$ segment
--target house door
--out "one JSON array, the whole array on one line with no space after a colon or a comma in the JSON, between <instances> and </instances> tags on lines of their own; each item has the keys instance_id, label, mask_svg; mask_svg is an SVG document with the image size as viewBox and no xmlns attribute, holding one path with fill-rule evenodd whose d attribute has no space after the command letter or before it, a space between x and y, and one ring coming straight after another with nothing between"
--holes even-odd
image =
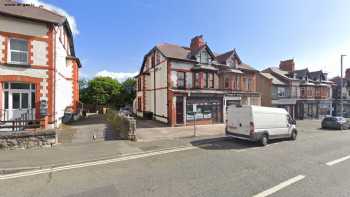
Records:
<instances>
[{"instance_id":1,"label":"house door","mask_svg":"<svg viewBox=\"0 0 350 197\"><path fill-rule=\"evenodd\" d=\"M182 124L184 123L183 119L184 117L183 110L184 112L183 103L183 97L176 97L176 124Z\"/></svg>"},{"instance_id":2,"label":"house door","mask_svg":"<svg viewBox=\"0 0 350 197\"><path fill-rule=\"evenodd\" d=\"M20 118L22 114L28 114L28 118L30 119L34 119L35 117L35 89L34 85L21 83L5 83L4 88L3 109L5 109L5 111L4 115L2 119L5 120L12 120L18 118Z\"/></svg>"}]
</instances>

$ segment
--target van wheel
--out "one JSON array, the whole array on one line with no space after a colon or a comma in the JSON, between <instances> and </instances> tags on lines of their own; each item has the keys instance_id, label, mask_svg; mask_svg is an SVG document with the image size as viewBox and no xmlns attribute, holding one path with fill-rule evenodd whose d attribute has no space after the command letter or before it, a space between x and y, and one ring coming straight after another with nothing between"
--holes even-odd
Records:
<instances>
[{"instance_id":1,"label":"van wheel","mask_svg":"<svg viewBox=\"0 0 350 197\"><path fill-rule=\"evenodd\" d=\"M297 137L297 133L294 129L291 134L291 135L290 139L294 141L295 141Z\"/></svg>"},{"instance_id":2,"label":"van wheel","mask_svg":"<svg viewBox=\"0 0 350 197\"><path fill-rule=\"evenodd\" d=\"M263 146L266 146L268 143L268 138L266 134L264 134L260 140L260 144Z\"/></svg>"}]
</instances>

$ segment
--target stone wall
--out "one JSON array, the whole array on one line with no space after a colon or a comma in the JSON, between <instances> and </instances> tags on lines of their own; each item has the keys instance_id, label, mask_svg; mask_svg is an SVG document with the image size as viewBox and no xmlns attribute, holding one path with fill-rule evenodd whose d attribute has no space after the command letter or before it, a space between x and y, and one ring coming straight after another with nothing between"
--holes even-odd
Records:
<instances>
[{"instance_id":1,"label":"stone wall","mask_svg":"<svg viewBox=\"0 0 350 197\"><path fill-rule=\"evenodd\" d=\"M0 150L15 149L19 148L23 149L36 148L45 147L49 147L55 144L56 142L56 135L55 131L30 132L26 131L27 132L15 132L1 133L0 136Z\"/></svg>"}]
</instances>

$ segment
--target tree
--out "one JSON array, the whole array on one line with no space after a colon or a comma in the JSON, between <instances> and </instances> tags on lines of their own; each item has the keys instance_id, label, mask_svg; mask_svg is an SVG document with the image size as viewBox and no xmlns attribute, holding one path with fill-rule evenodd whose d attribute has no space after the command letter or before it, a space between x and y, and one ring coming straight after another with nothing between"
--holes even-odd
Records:
<instances>
[{"instance_id":1,"label":"tree","mask_svg":"<svg viewBox=\"0 0 350 197\"><path fill-rule=\"evenodd\" d=\"M84 95L84 97L85 103L90 104L109 106L113 105L113 104L117 102L113 99L117 98L120 93L122 89L122 87L120 83L116 80L114 80L110 77L96 77L88 82L88 85L86 89L86 95Z\"/></svg>"},{"instance_id":2,"label":"tree","mask_svg":"<svg viewBox=\"0 0 350 197\"><path fill-rule=\"evenodd\" d=\"M79 87L80 101L83 103L87 103L89 97L87 93L88 83L89 81L87 79L81 78L83 79L79 79Z\"/></svg>"},{"instance_id":3,"label":"tree","mask_svg":"<svg viewBox=\"0 0 350 197\"><path fill-rule=\"evenodd\" d=\"M116 108L117 107L120 107L128 105L132 105L133 101L136 96L136 88L135 90L136 80L133 78L129 78L122 83L122 88L120 96L120 100L118 100L122 103L117 104Z\"/></svg>"}]
</instances>

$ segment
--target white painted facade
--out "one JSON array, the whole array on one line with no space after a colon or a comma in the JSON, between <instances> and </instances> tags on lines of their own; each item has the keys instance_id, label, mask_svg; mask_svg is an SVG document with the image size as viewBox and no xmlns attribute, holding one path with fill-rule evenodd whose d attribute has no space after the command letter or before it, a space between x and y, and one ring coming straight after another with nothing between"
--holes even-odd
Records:
<instances>
[{"instance_id":1,"label":"white painted facade","mask_svg":"<svg viewBox=\"0 0 350 197\"><path fill-rule=\"evenodd\" d=\"M77 79L74 79L74 74L75 60L69 59L71 55L70 48L67 36L68 35L62 25L54 25L52 40L50 40L49 33L49 25L45 23L34 22L30 20L19 19L15 17L8 17L0 14L0 77L11 76L17 76L34 78L40 80L37 88L40 89L40 98L35 99L39 101L53 99L52 104L52 116L55 117L53 126L57 127L61 124L61 120L67 107L71 107L74 102L74 89L73 91L74 81L77 83ZM28 61L28 65L22 66L14 65L10 65L9 56L9 44L8 40L13 37L19 39L26 39L29 44ZM4 109L3 104L5 103L0 101L0 111ZM5 43L7 37L8 51L5 51ZM52 83L50 84L49 73L52 72ZM52 58L52 65L49 65L49 58ZM7 60L3 61L6 52L7 54ZM51 52L49 50L50 43L53 48ZM55 69L49 69L50 66L55 67ZM3 80L0 80L0 86L1 84ZM0 91L0 99L2 99L1 95Z\"/></svg>"}]
</instances>

